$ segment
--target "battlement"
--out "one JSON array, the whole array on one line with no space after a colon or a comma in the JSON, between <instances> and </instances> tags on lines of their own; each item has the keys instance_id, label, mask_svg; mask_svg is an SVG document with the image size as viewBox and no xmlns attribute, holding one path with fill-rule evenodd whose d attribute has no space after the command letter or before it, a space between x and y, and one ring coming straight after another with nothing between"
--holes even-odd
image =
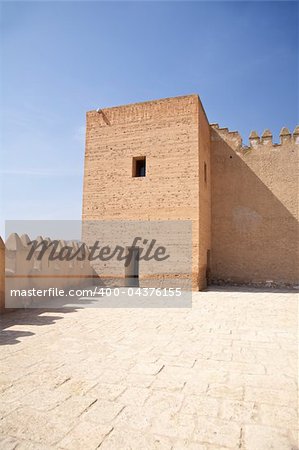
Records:
<instances>
[{"instance_id":1,"label":"battlement","mask_svg":"<svg viewBox=\"0 0 299 450\"><path fill-rule=\"evenodd\" d=\"M243 145L242 138L238 131L231 131L226 127L220 127L218 123L213 123L209 126L217 133L211 136L212 141L216 141L220 138L226 141L229 141L237 151L248 151L248 149L254 149L260 146L271 146L275 147L283 145L295 144L299 145L299 125L295 127L295 128L292 134L287 127L283 127L280 132L280 143L273 143L273 137L272 133L269 129L265 129L261 136L254 130L250 132L249 139L249 146Z\"/></svg>"},{"instance_id":2,"label":"battlement","mask_svg":"<svg viewBox=\"0 0 299 450\"><path fill-rule=\"evenodd\" d=\"M88 259L89 251L88 247L82 242L74 241L53 240L39 236L32 241L26 233L20 236L16 233L11 233L4 244L0 236L0 313L4 312L5 308L25 307L30 305L33 300L25 294L12 299L9 294L11 289L25 290L24 292L33 288L40 289L48 289L49 287L66 289L80 287L92 284L94 272ZM4 301L5 297L9 299L7 305ZM75 257L80 252L81 257ZM52 294L49 290L49 298ZM43 294L44 299L47 294Z\"/></svg>"},{"instance_id":3,"label":"battlement","mask_svg":"<svg viewBox=\"0 0 299 450\"><path fill-rule=\"evenodd\" d=\"M299 144L299 126L297 126L292 134L287 127L283 127L280 132L280 143L273 143L273 137L272 132L268 129L264 130L264 131L260 138L256 131L252 131L249 137L250 147L254 148L260 145L276 145L274 146L292 143Z\"/></svg>"},{"instance_id":4,"label":"battlement","mask_svg":"<svg viewBox=\"0 0 299 450\"><path fill-rule=\"evenodd\" d=\"M221 139L232 144L235 150L240 151L242 148L243 143L242 138L239 132L237 131L231 131L226 127L220 127L218 123L213 123L209 125L215 133L211 133L211 139L212 141L216 141Z\"/></svg>"}]
</instances>

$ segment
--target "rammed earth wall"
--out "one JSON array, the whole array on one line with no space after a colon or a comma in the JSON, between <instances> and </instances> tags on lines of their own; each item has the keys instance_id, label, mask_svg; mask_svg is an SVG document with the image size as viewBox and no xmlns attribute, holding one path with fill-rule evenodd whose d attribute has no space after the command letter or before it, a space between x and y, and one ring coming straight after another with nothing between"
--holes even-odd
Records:
<instances>
[{"instance_id":1,"label":"rammed earth wall","mask_svg":"<svg viewBox=\"0 0 299 450\"><path fill-rule=\"evenodd\" d=\"M211 127L212 207L212 240L211 273L213 282L262 284L275 285L297 285L299 280L298 265L298 142L298 128L292 136L287 129L281 129L280 144L272 144L272 133L268 129L260 139L254 131L250 137L250 147L242 147L242 141L238 133L232 133L215 125Z\"/></svg>"}]
</instances>

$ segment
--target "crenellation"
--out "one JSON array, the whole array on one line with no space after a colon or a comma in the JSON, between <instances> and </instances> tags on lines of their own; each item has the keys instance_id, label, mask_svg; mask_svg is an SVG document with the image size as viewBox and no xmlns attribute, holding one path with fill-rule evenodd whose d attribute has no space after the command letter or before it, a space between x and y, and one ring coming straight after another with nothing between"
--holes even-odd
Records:
<instances>
[{"instance_id":1,"label":"crenellation","mask_svg":"<svg viewBox=\"0 0 299 450\"><path fill-rule=\"evenodd\" d=\"M240 145L234 146L235 150L239 152L246 152L250 149L257 149L261 146L265 145L275 148L285 144L291 144L293 138L293 142L299 144L299 126L296 127L292 135L288 128L284 127L281 129L280 136L280 143L273 143L273 137L271 131L267 129L263 132L262 137L254 130L250 132L249 139L249 146L243 145L241 136L238 131L230 131L227 127L220 128L218 124L209 124L213 132L211 135L211 141L217 141L222 139L237 143Z\"/></svg>"},{"instance_id":2,"label":"crenellation","mask_svg":"<svg viewBox=\"0 0 299 450\"><path fill-rule=\"evenodd\" d=\"M57 240L53 241L49 238L43 238L39 236L31 240L27 234L23 234L21 237L16 233L12 233L7 237L5 245L0 237L0 276L1 280L0 291L0 312L4 312L5 308L26 307L33 301L31 297L23 296L19 298L12 299L9 293L11 289L26 290L36 289L61 288L68 290L68 288L89 286L93 284L93 276L94 272L88 259L89 251L86 244L74 241ZM32 257L28 258L31 248L31 244L34 240L38 244L45 242L48 244L54 244L43 251L41 246L33 249ZM69 248L74 256L81 245L84 249L83 254L83 260L80 259L82 255L69 260L65 259L69 256ZM53 261L48 257L54 252L55 259ZM9 298L7 305L5 305L4 298ZM6 290L4 295L4 284ZM58 241L58 246L54 248ZM68 251L65 253L66 246ZM57 257L60 252L60 258Z\"/></svg>"},{"instance_id":3,"label":"crenellation","mask_svg":"<svg viewBox=\"0 0 299 450\"><path fill-rule=\"evenodd\" d=\"M256 131L251 131L251 132L249 137L250 147L255 148L260 144L260 138Z\"/></svg>"},{"instance_id":4,"label":"crenellation","mask_svg":"<svg viewBox=\"0 0 299 450\"><path fill-rule=\"evenodd\" d=\"M265 129L261 137L261 144L264 145L272 145L272 139L273 137L271 131L269 129Z\"/></svg>"},{"instance_id":5,"label":"crenellation","mask_svg":"<svg viewBox=\"0 0 299 450\"><path fill-rule=\"evenodd\" d=\"M10 251L18 251L24 248L24 246L21 239L20 238L17 233L11 233L6 240L5 245L6 249Z\"/></svg>"},{"instance_id":6,"label":"crenellation","mask_svg":"<svg viewBox=\"0 0 299 450\"><path fill-rule=\"evenodd\" d=\"M218 124L213 124L209 126L212 128L211 139L211 141L215 141L223 139L228 141L232 143L235 151L240 151L242 148L242 138L239 132L237 131L231 131L226 127L221 127L220 128Z\"/></svg>"},{"instance_id":7,"label":"crenellation","mask_svg":"<svg viewBox=\"0 0 299 450\"><path fill-rule=\"evenodd\" d=\"M279 148L285 145L292 145L292 143L299 144L299 126L297 126L292 134L287 127L283 127L280 132L280 143L273 143L272 138L272 134L270 130L265 130L261 139L256 131L252 131L249 137L250 147L254 149L264 145L274 148Z\"/></svg>"},{"instance_id":8,"label":"crenellation","mask_svg":"<svg viewBox=\"0 0 299 450\"><path fill-rule=\"evenodd\" d=\"M297 126L296 126L293 132L293 139L295 144L299 144L299 125Z\"/></svg>"},{"instance_id":9,"label":"crenellation","mask_svg":"<svg viewBox=\"0 0 299 450\"><path fill-rule=\"evenodd\" d=\"M292 137L290 132L288 128L284 127L283 127L280 132L280 143L282 144L290 142Z\"/></svg>"},{"instance_id":10,"label":"crenellation","mask_svg":"<svg viewBox=\"0 0 299 450\"><path fill-rule=\"evenodd\" d=\"M21 241L22 243L25 247L29 244L30 240L29 236L27 235L29 234L24 234L20 236Z\"/></svg>"}]
</instances>

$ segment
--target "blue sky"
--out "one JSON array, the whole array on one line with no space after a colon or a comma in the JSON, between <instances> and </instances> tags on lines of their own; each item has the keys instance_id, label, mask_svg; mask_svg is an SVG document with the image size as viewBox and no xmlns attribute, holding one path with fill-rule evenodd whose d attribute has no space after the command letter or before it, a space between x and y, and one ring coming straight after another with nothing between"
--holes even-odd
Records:
<instances>
[{"instance_id":1,"label":"blue sky","mask_svg":"<svg viewBox=\"0 0 299 450\"><path fill-rule=\"evenodd\" d=\"M240 131L246 143L250 131L255 128L260 134L266 127L271 129L277 142L280 128L286 125L292 130L298 122L298 3L294 2L221 2L7 2L1 4L1 158L0 162L1 188L1 215L0 234L4 235L4 219L80 219L81 215L85 112L91 109L192 93L199 93L210 121Z\"/></svg>"}]
</instances>

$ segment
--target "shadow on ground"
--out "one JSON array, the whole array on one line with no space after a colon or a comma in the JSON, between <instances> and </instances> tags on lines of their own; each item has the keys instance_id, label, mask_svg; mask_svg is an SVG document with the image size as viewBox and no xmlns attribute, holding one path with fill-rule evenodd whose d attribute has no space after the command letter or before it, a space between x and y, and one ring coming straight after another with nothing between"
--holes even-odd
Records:
<instances>
[{"instance_id":1,"label":"shadow on ground","mask_svg":"<svg viewBox=\"0 0 299 450\"><path fill-rule=\"evenodd\" d=\"M65 315L77 311L82 308L87 307L93 304L92 299L87 300L81 299L76 301L76 306L68 306L69 300L62 298L57 299L46 299L39 307L37 302L31 304L26 308L19 308L8 310L4 314L0 316L0 345L13 345L21 342L20 338L32 336L36 334L32 331L20 330L15 329L15 327L20 326L24 327L29 326L37 326L37 327L54 324L59 320L63 319Z\"/></svg>"},{"instance_id":2,"label":"shadow on ground","mask_svg":"<svg viewBox=\"0 0 299 450\"><path fill-rule=\"evenodd\" d=\"M58 320L63 319L65 314L74 312L78 309L67 308L56 310L51 310L51 315L48 316L49 310L41 309L20 309L8 312L0 317L0 330L1 332L0 345L13 345L21 342L20 338L36 335L34 332L15 329L18 326L37 326L37 327L46 325L55 324Z\"/></svg>"}]
</instances>

